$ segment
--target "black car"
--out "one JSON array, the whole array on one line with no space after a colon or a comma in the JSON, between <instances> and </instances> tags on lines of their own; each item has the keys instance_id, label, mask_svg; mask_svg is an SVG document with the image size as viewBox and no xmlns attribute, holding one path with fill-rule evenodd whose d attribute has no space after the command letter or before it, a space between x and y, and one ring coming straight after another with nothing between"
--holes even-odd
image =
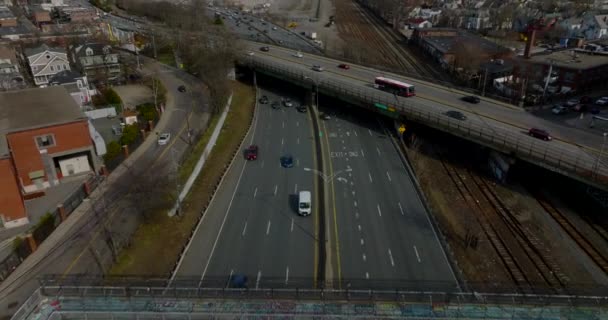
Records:
<instances>
[{"instance_id":1,"label":"black car","mask_svg":"<svg viewBox=\"0 0 608 320\"><path fill-rule=\"evenodd\" d=\"M270 48L268 46L264 46L259 49L264 52L268 52Z\"/></svg>"},{"instance_id":2,"label":"black car","mask_svg":"<svg viewBox=\"0 0 608 320\"><path fill-rule=\"evenodd\" d=\"M466 115L458 111L451 110L446 112L445 111L445 115L452 118L464 121L465 120L467 119Z\"/></svg>"},{"instance_id":3,"label":"black car","mask_svg":"<svg viewBox=\"0 0 608 320\"><path fill-rule=\"evenodd\" d=\"M272 109L280 109L280 104L277 102L273 102L271 105Z\"/></svg>"},{"instance_id":4,"label":"black car","mask_svg":"<svg viewBox=\"0 0 608 320\"><path fill-rule=\"evenodd\" d=\"M462 100L470 103L474 103L475 104L480 103L480 98L476 96L464 96L466 97L462 97Z\"/></svg>"},{"instance_id":5,"label":"black car","mask_svg":"<svg viewBox=\"0 0 608 320\"><path fill-rule=\"evenodd\" d=\"M295 109L299 112L304 113L308 112L307 111L307 107L303 105L299 106Z\"/></svg>"},{"instance_id":6,"label":"black car","mask_svg":"<svg viewBox=\"0 0 608 320\"><path fill-rule=\"evenodd\" d=\"M184 85L180 85L178 88L179 93L180 92L184 92L186 91L186 87Z\"/></svg>"},{"instance_id":7,"label":"black car","mask_svg":"<svg viewBox=\"0 0 608 320\"><path fill-rule=\"evenodd\" d=\"M284 100L283 99L283 103L285 107L291 107L293 106L293 102L288 98Z\"/></svg>"},{"instance_id":8,"label":"black car","mask_svg":"<svg viewBox=\"0 0 608 320\"><path fill-rule=\"evenodd\" d=\"M268 104L269 102L269 100L267 96L265 95L263 96L259 99L259 102L262 104Z\"/></svg>"},{"instance_id":9,"label":"black car","mask_svg":"<svg viewBox=\"0 0 608 320\"><path fill-rule=\"evenodd\" d=\"M293 167L293 156L292 156L288 154L283 156L280 159L281 166L285 168L289 168Z\"/></svg>"}]
</instances>

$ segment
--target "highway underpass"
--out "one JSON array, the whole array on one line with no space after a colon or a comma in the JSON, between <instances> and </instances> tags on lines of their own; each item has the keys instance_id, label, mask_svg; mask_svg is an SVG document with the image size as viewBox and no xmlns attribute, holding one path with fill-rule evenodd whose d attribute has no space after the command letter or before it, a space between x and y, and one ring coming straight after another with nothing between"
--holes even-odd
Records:
<instances>
[{"instance_id":1,"label":"highway underpass","mask_svg":"<svg viewBox=\"0 0 608 320\"><path fill-rule=\"evenodd\" d=\"M405 122L411 121L453 134L482 145L492 148L505 154L546 168L604 190L608 190L608 157L602 151L602 137L590 132L568 128L537 118L514 106L483 98L481 104L473 105L460 100L466 93L456 90L363 67L352 65L349 70L343 70L336 67L342 62L308 53L301 58L295 56L293 50L271 46L268 52L259 51L260 43L246 42L250 53L240 57L240 63L262 73L282 79L303 87L329 96L333 96L348 102ZM373 78L380 75L386 76L417 85L417 96L409 98L400 97L373 88ZM529 137L526 131L533 126L546 129L554 136L554 140L549 142ZM443 114L449 110L459 110L469 118L465 121L456 120ZM325 72L312 71L312 65L324 66Z\"/></svg>"}]
</instances>

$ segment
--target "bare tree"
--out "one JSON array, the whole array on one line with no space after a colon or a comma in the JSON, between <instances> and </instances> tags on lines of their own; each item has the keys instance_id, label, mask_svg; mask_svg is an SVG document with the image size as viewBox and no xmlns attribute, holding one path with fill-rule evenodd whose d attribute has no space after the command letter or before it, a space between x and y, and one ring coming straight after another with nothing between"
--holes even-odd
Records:
<instances>
[{"instance_id":1,"label":"bare tree","mask_svg":"<svg viewBox=\"0 0 608 320\"><path fill-rule=\"evenodd\" d=\"M465 75L469 75L476 74L482 61L483 61L483 57L479 49L475 44L465 41L458 41L454 44L453 49L454 58L453 61L453 67L457 69L460 68Z\"/></svg>"}]
</instances>

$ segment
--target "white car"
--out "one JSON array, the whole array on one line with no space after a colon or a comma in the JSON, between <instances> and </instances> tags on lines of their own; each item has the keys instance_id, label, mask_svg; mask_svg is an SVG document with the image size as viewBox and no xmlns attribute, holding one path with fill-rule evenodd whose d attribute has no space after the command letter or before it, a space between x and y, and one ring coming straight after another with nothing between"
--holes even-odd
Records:
<instances>
[{"instance_id":1,"label":"white car","mask_svg":"<svg viewBox=\"0 0 608 320\"><path fill-rule=\"evenodd\" d=\"M312 70L319 72L321 72L325 69L322 66L318 65L313 65Z\"/></svg>"},{"instance_id":2,"label":"white car","mask_svg":"<svg viewBox=\"0 0 608 320\"><path fill-rule=\"evenodd\" d=\"M160 135L158 139L158 145L166 145L170 139L171 135L170 133L164 133Z\"/></svg>"},{"instance_id":3,"label":"white car","mask_svg":"<svg viewBox=\"0 0 608 320\"><path fill-rule=\"evenodd\" d=\"M595 103L595 104L600 105L608 105L608 96L604 97L602 97L598 99Z\"/></svg>"},{"instance_id":4,"label":"white car","mask_svg":"<svg viewBox=\"0 0 608 320\"><path fill-rule=\"evenodd\" d=\"M579 104L579 99L575 98L571 99L569 99L566 103L567 106L572 107L573 107Z\"/></svg>"},{"instance_id":5,"label":"white car","mask_svg":"<svg viewBox=\"0 0 608 320\"><path fill-rule=\"evenodd\" d=\"M249 56L253 56L254 54L254 52L252 51L248 51L247 54Z\"/></svg>"},{"instance_id":6,"label":"white car","mask_svg":"<svg viewBox=\"0 0 608 320\"><path fill-rule=\"evenodd\" d=\"M272 30L277 30L278 29L275 25L274 27L273 25Z\"/></svg>"},{"instance_id":7,"label":"white car","mask_svg":"<svg viewBox=\"0 0 608 320\"><path fill-rule=\"evenodd\" d=\"M299 58L303 58L303 57L302 53L298 51L299 52L296 52L292 55L295 57Z\"/></svg>"},{"instance_id":8,"label":"white car","mask_svg":"<svg viewBox=\"0 0 608 320\"><path fill-rule=\"evenodd\" d=\"M559 105L557 105L552 108L552 113L558 115L566 113L568 109L566 107Z\"/></svg>"}]
</instances>

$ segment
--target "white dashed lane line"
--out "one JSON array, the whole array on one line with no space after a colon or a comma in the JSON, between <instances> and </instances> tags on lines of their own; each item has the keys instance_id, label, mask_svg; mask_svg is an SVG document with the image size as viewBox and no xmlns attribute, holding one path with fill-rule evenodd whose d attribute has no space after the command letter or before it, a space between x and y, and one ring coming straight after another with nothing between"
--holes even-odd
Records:
<instances>
[{"instance_id":1,"label":"white dashed lane line","mask_svg":"<svg viewBox=\"0 0 608 320\"><path fill-rule=\"evenodd\" d=\"M270 230L271 226L271 222L269 219L267 226L266 235L269 235Z\"/></svg>"},{"instance_id":2,"label":"white dashed lane line","mask_svg":"<svg viewBox=\"0 0 608 320\"><path fill-rule=\"evenodd\" d=\"M420 264L421 260L416 246L415 245L413 246L415 253L418 263L419 262Z\"/></svg>"},{"instance_id":3,"label":"white dashed lane line","mask_svg":"<svg viewBox=\"0 0 608 320\"><path fill-rule=\"evenodd\" d=\"M395 264L392 253L390 248L389 247L388 252L390 262L393 267L395 266Z\"/></svg>"},{"instance_id":4,"label":"white dashed lane line","mask_svg":"<svg viewBox=\"0 0 608 320\"><path fill-rule=\"evenodd\" d=\"M382 214L379 204L377 206L378 213L381 218L382 216Z\"/></svg>"},{"instance_id":5,"label":"white dashed lane line","mask_svg":"<svg viewBox=\"0 0 608 320\"><path fill-rule=\"evenodd\" d=\"M248 222L246 221L243 228L242 232L242 236L244 237L246 233L247 227Z\"/></svg>"},{"instance_id":6,"label":"white dashed lane line","mask_svg":"<svg viewBox=\"0 0 608 320\"><path fill-rule=\"evenodd\" d=\"M398 202L398 206L400 210L402 216L403 214L404 216L404 211L402 207L400 202Z\"/></svg>"},{"instance_id":7,"label":"white dashed lane line","mask_svg":"<svg viewBox=\"0 0 608 320\"><path fill-rule=\"evenodd\" d=\"M258 191L257 186L254 191L253 198L256 198L257 192Z\"/></svg>"},{"instance_id":8,"label":"white dashed lane line","mask_svg":"<svg viewBox=\"0 0 608 320\"><path fill-rule=\"evenodd\" d=\"M389 182L392 182L391 177L388 171L386 173L387 179L388 177Z\"/></svg>"},{"instance_id":9,"label":"white dashed lane line","mask_svg":"<svg viewBox=\"0 0 608 320\"><path fill-rule=\"evenodd\" d=\"M368 175L370 183L373 183L373 179L372 178L371 173L368 173Z\"/></svg>"}]
</instances>

